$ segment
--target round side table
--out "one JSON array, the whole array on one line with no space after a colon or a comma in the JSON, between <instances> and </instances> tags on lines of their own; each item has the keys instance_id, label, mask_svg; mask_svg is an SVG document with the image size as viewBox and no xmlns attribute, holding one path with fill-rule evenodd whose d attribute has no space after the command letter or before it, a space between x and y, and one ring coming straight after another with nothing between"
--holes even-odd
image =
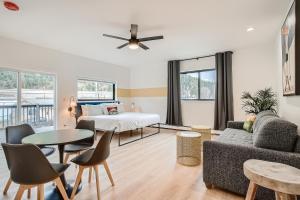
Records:
<instances>
[{"instance_id":1,"label":"round side table","mask_svg":"<svg viewBox=\"0 0 300 200\"><path fill-rule=\"evenodd\" d=\"M254 200L255 198L257 187L260 186L273 190L275 193L276 200L296 200L297 196L295 195L300 195L300 170L296 168L284 164L257 160L249 160L244 163L244 173L246 177L250 180L250 182L246 198L246 200Z\"/></svg>"},{"instance_id":2,"label":"round side table","mask_svg":"<svg viewBox=\"0 0 300 200\"><path fill-rule=\"evenodd\" d=\"M181 132L177 132L177 162L183 165L191 166L195 166L200 164L201 162L201 134L197 132L193 132L183 131Z\"/></svg>"},{"instance_id":3,"label":"round side table","mask_svg":"<svg viewBox=\"0 0 300 200\"><path fill-rule=\"evenodd\" d=\"M203 149L203 142L206 141L210 141L211 139L211 128L206 126L200 125L195 125L191 126L193 132L197 132L201 133L201 149Z\"/></svg>"}]
</instances>

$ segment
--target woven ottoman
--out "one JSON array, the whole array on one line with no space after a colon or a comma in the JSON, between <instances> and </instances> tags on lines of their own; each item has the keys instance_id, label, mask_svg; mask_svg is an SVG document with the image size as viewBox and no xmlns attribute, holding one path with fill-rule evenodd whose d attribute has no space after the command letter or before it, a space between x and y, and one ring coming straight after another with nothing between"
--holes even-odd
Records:
<instances>
[{"instance_id":1,"label":"woven ottoman","mask_svg":"<svg viewBox=\"0 0 300 200\"><path fill-rule=\"evenodd\" d=\"M201 134L197 132L193 132L183 131L181 132L177 132L177 162L183 165L191 166L195 166L200 164L201 162Z\"/></svg>"}]
</instances>

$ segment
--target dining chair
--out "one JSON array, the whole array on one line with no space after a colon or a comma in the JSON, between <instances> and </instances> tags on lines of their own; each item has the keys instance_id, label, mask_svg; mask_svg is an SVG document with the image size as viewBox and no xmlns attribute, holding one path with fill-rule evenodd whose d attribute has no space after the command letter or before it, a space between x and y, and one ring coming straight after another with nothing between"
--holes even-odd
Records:
<instances>
[{"instance_id":1,"label":"dining chair","mask_svg":"<svg viewBox=\"0 0 300 200\"><path fill-rule=\"evenodd\" d=\"M32 127L28 124L22 124L20 125L14 126L10 126L6 127L5 131L6 133L6 143L11 144L22 144L22 139L28 136L35 134L35 132ZM41 146L39 147L45 156L49 156L53 154L55 152L55 148L49 147ZM12 182L11 178L9 178L5 186L3 193L3 195L6 195L9 188ZM31 195L31 191L29 188L28 193L28 197L29 199ZM8 168L10 169L9 165Z\"/></svg>"},{"instance_id":2,"label":"dining chair","mask_svg":"<svg viewBox=\"0 0 300 200\"><path fill-rule=\"evenodd\" d=\"M91 137L75 143L71 144L65 145L64 150L65 156L64 160L64 164L66 164L68 162L69 156L76 154L79 155L80 153L81 152L86 150L92 147L93 146L96 134L95 125L95 121L91 120L80 120L76 126L75 129L84 129L89 130L94 132L94 135Z\"/></svg>"},{"instance_id":3,"label":"dining chair","mask_svg":"<svg viewBox=\"0 0 300 200\"><path fill-rule=\"evenodd\" d=\"M40 148L32 144L12 144L2 143L2 145L7 162L8 166L10 166L10 176L13 182L20 184L19 188L15 197L15 200L20 200L22 197L24 191L31 188L36 187L38 188L38 199L44 199L44 184L49 182L54 181L64 200L68 200L68 197L61 181L60 177L65 171L69 166L65 164L51 164L44 155Z\"/></svg>"},{"instance_id":4,"label":"dining chair","mask_svg":"<svg viewBox=\"0 0 300 200\"><path fill-rule=\"evenodd\" d=\"M113 186L114 186L114 182L110 171L106 160L109 157L110 153L110 143L115 132L116 128L113 130L109 131L105 131L103 135L94 149L90 149L84 152L70 161L74 163L79 166L79 171L77 175L74 187L70 199L74 199L75 194L77 190L78 186L81 181L82 176L84 169L89 168L93 168L95 172L96 185L97 191L97 196L98 200L100 200L100 192L99 175L98 166L103 164L112 185Z\"/></svg>"}]
</instances>

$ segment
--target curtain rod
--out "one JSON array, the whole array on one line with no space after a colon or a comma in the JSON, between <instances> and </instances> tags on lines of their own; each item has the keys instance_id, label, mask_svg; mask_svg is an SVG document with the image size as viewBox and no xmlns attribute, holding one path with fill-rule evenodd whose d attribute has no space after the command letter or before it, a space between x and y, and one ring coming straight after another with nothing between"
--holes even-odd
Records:
<instances>
[{"instance_id":1,"label":"curtain rod","mask_svg":"<svg viewBox=\"0 0 300 200\"><path fill-rule=\"evenodd\" d=\"M201 58L213 57L216 55L207 55L207 56L193 57L195 58L182 59L178 61L184 61L193 60L197 59L197 60Z\"/></svg>"}]
</instances>

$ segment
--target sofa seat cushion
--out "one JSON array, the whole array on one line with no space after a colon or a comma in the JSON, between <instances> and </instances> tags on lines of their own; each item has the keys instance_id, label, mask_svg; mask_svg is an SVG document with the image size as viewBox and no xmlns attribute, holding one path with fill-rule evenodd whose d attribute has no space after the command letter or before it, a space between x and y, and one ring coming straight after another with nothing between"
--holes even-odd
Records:
<instances>
[{"instance_id":1,"label":"sofa seat cushion","mask_svg":"<svg viewBox=\"0 0 300 200\"><path fill-rule=\"evenodd\" d=\"M254 146L262 148L271 149L280 151L293 152L296 143L297 137L297 126L294 124L290 122L284 120L277 117L265 116L259 127L256 132L254 132L253 140Z\"/></svg>"},{"instance_id":2,"label":"sofa seat cushion","mask_svg":"<svg viewBox=\"0 0 300 200\"><path fill-rule=\"evenodd\" d=\"M246 145L253 146L253 143L252 134L244 130L238 129L226 128L222 133L216 140L223 143L231 144Z\"/></svg>"}]
</instances>

